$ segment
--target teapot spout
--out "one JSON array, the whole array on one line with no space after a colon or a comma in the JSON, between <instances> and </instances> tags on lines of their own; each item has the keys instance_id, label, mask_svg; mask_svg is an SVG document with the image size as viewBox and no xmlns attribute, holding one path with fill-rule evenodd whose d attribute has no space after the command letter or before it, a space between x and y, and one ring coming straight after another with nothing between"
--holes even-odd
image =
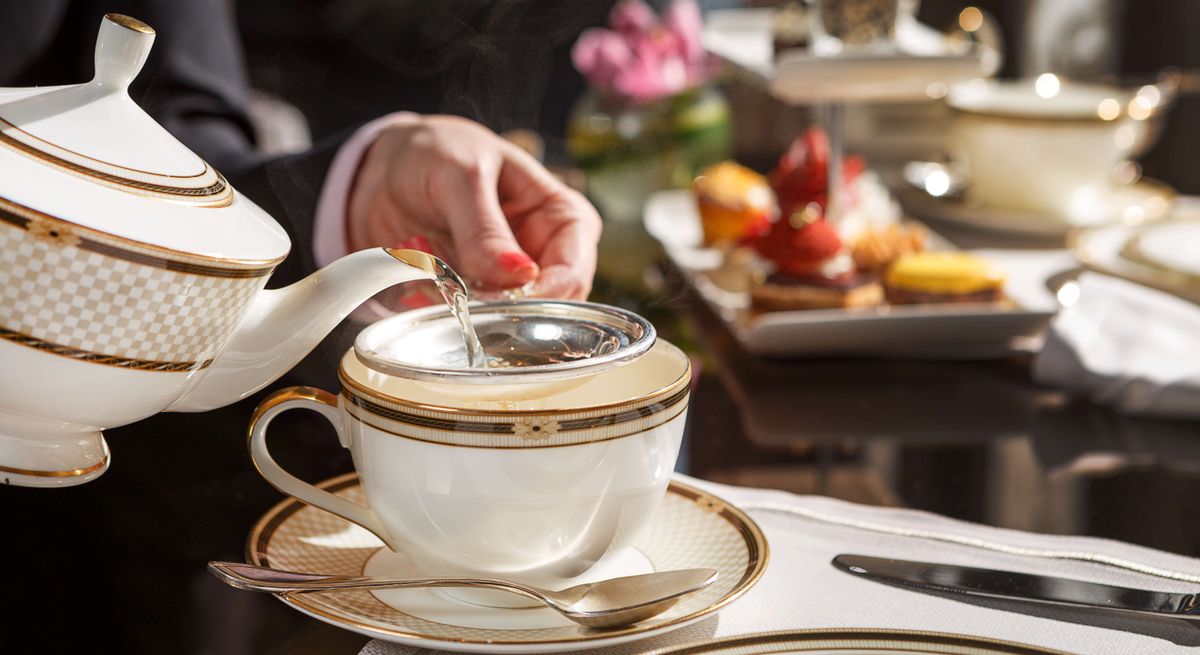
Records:
<instances>
[{"instance_id":1,"label":"teapot spout","mask_svg":"<svg viewBox=\"0 0 1200 655\"><path fill-rule=\"evenodd\" d=\"M379 291L394 285L415 280L432 280L450 270L441 260L421 251L387 248L374 248L347 255L286 288L261 291L240 323L230 342L195 385L166 411L199 413L237 402L276 380L300 361L354 309Z\"/></svg>"}]
</instances>

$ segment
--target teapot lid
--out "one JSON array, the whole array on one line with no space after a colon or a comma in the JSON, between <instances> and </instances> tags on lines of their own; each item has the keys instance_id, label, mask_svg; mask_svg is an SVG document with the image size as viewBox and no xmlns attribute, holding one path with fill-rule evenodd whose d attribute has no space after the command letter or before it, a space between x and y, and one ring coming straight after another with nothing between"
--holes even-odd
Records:
<instances>
[{"instance_id":1,"label":"teapot lid","mask_svg":"<svg viewBox=\"0 0 1200 655\"><path fill-rule=\"evenodd\" d=\"M128 97L128 87L145 62L155 37L154 30L137 19L110 13L102 19L95 51L95 76L90 82L68 86L0 89L0 166L6 173L0 181L0 222L48 220L70 231L74 225L85 239L91 230L135 242L223 261L243 263L273 263L285 256L290 245L285 232L267 214L233 190L223 176L165 130Z\"/></svg>"}]
</instances>

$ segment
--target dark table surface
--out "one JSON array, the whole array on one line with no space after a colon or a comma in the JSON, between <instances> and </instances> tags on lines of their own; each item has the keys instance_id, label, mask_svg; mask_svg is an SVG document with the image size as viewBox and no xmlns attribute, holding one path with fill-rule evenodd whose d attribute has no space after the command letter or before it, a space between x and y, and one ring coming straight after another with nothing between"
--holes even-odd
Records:
<instances>
[{"instance_id":1,"label":"dark table surface","mask_svg":"<svg viewBox=\"0 0 1200 655\"><path fill-rule=\"evenodd\" d=\"M653 291L643 289L644 265L659 257L645 235L629 227L609 230L596 297L647 313L666 336L690 350L701 367L679 469L715 481L826 494L859 502L924 509L967 520L1041 532L1108 537L1188 555L1200 555L1200 437L1199 424L1130 418L1030 382L1027 357L968 362L871 359L761 360L746 354L723 324L667 265L655 267ZM0 653L25 645L43 652L198 653L357 653L367 638L307 618L271 597L227 588L204 572L208 559L243 559L247 534L258 517L283 498L256 475L245 452L245 425L259 396L224 411L195 415L162 415L109 433L114 464L101 479L81 487L57 490L0 488L0 548L5 578ZM321 421L293 412L276 420L281 463L313 482L350 470L350 462ZM332 370L328 357L314 363Z\"/></svg>"}]
</instances>

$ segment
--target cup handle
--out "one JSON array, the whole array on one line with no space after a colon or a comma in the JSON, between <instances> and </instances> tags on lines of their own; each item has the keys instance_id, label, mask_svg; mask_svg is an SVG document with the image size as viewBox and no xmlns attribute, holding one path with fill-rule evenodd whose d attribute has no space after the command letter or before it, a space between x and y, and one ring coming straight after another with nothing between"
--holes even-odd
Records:
<instances>
[{"instance_id":1,"label":"cup handle","mask_svg":"<svg viewBox=\"0 0 1200 655\"><path fill-rule=\"evenodd\" d=\"M377 516L370 508L359 505L308 483L287 472L272 457L266 444L266 432L274 417L290 409L308 409L321 414L333 425L343 446L349 447L343 431L337 396L316 388L297 386L279 390L267 397L256 409L250 423L249 434L249 448L252 461L261 475L279 491L352 522L370 531L394 551L398 549Z\"/></svg>"}]
</instances>

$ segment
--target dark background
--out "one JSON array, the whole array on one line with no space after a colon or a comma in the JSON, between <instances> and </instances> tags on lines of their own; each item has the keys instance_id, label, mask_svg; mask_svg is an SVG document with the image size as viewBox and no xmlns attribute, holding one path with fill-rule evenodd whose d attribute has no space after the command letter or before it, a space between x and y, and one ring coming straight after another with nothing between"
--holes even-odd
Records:
<instances>
[{"instance_id":1,"label":"dark background","mask_svg":"<svg viewBox=\"0 0 1200 655\"><path fill-rule=\"evenodd\" d=\"M612 0L448 0L432 2L417 0L260 0L236 5L251 85L295 104L307 116L316 139L359 124L389 110L448 113L474 118L499 131L517 127L533 128L547 138L550 163L565 163L561 140L569 108L585 87L568 59L572 42L585 27L605 25ZM1118 77L1131 82L1144 81L1163 68L1200 69L1200 3L1189 0L1117 1ZM1200 193L1200 160L1194 154L1200 143L1200 96L1183 96L1173 110L1161 140L1143 161L1146 174L1164 181L1185 193ZM994 15L1004 30L1007 53L1020 52L1026 3L1020 0L923 0L918 17L938 29L949 26L964 6L974 4ZM1018 76L1017 56L1008 56L1001 77ZM738 2L700 2L705 7L737 6Z\"/></svg>"},{"instance_id":2,"label":"dark background","mask_svg":"<svg viewBox=\"0 0 1200 655\"><path fill-rule=\"evenodd\" d=\"M258 395L229 410L186 417L191 429L179 431L179 416L158 416L121 430L112 439L114 466L104 477L83 487L59 490L0 489L0 511L7 520L0 537L7 587L0 620L0 652L34 652L213 653L284 652L280 645L300 641L314 624L273 599L227 590L203 571L208 559L242 559L246 530L281 496L257 475L247 457L243 434ZM562 134L569 108L585 87L569 63L570 46L582 28L605 23L611 1L246 0L236 6L250 84L296 105L306 115L316 140L343 132L387 111L446 112L475 118L497 130L530 126L546 137L550 162L563 163ZM1033 432L1033 448L1042 467L1077 456L1069 444L1119 449L1125 420L1084 403L979 425L979 440L900 442L893 501L970 520L988 521L990 442L1012 432ZM1200 474L1176 461L1099 473L1080 481L1079 522L1062 530L1105 536L1194 555L1199 551L1195 500ZM685 459L691 472L708 478L739 468L780 477L723 478L751 485L800 480L815 460L833 465L862 457L848 422L844 446L818 448L794 445L765 448L749 444L738 418L739 406L713 375L711 363L696 392ZM990 366L836 362L813 362L810 399L831 388L829 370L848 380L823 410L857 407L862 398L885 393L878 381L902 375L910 387L929 387L928 404L913 404L907 419L918 426L925 417L941 415L956 396L996 388L995 407L1028 402L1027 369L1015 363ZM1200 1L1123 2L1119 62L1124 75L1145 75L1167 65L1200 68ZM350 461L323 423L294 412L277 420L281 464L310 481L350 471ZM1186 96L1174 109L1165 134L1145 163L1146 172L1186 192L1200 193L1196 148L1200 127L1200 100ZM979 2L1005 25L1009 52L1019 51L1023 2ZM920 18L934 26L948 25L962 3L925 0ZM90 58L95 23L81 27L72 56ZM1180 452L1192 452L1193 434L1169 435ZM836 467L822 492L838 495ZM332 375L330 361L317 361L314 367ZM43 78L41 85L82 80ZM661 301L663 313L683 309ZM1011 60L1003 73L1016 74Z\"/></svg>"}]
</instances>

